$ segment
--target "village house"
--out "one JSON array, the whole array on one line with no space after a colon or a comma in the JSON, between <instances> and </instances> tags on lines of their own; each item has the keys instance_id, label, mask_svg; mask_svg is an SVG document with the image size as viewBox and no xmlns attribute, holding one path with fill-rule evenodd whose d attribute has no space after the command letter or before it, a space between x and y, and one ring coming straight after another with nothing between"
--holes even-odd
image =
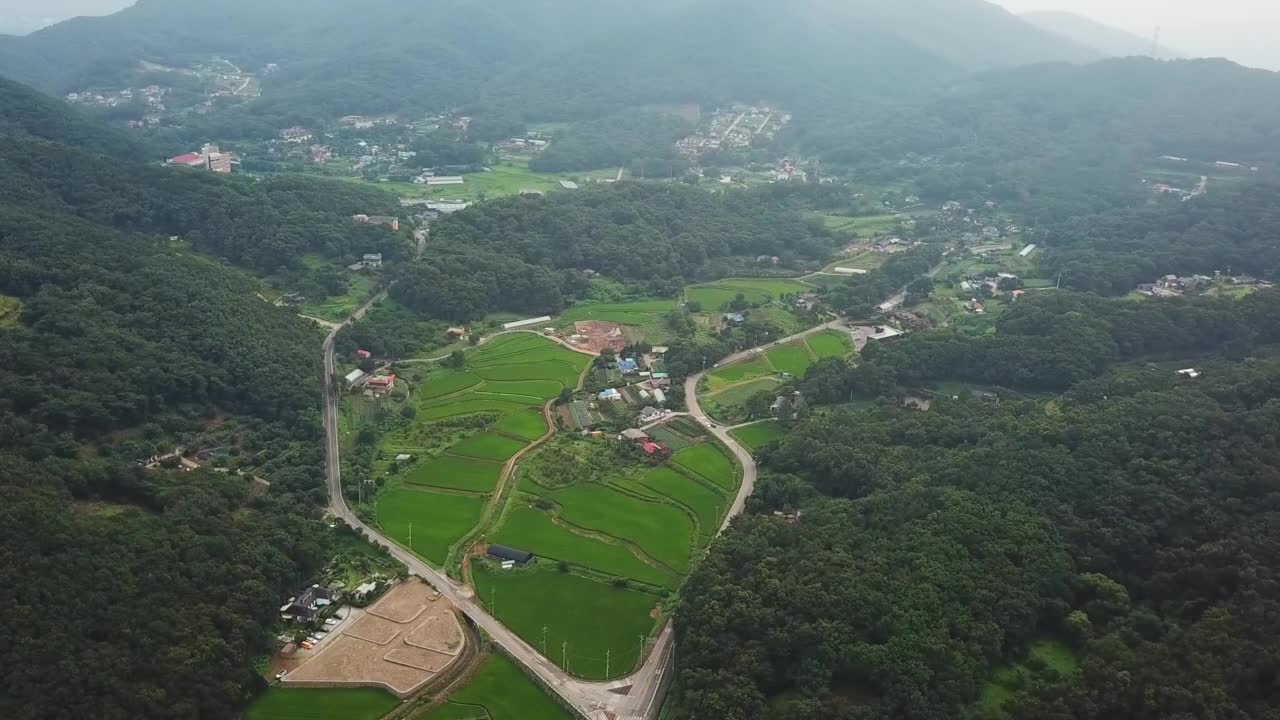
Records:
<instances>
[{"instance_id":1,"label":"village house","mask_svg":"<svg viewBox=\"0 0 1280 720\"><path fill-rule=\"evenodd\" d=\"M660 420L664 415L663 411L660 410L651 406L645 406L640 413L640 421L645 424Z\"/></svg>"},{"instance_id":2,"label":"village house","mask_svg":"<svg viewBox=\"0 0 1280 720\"><path fill-rule=\"evenodd\" d=\"M634 374L639 372L639 366L636 360L631 358L622 358L617 363L617 368L624 374Z\"/></svg>"},{"instance_id":3,"label":"village house","mask_svg":"<svg viewBox=\"0 0 1280 720\"><path fill-rule=\"evenodd\" d=\"M662 460L666 460L671 456L672 452L671 448L664 444L649 441L641 443L641 448L648 456Z\"/></svg>"},{"instance_id":4,"label":"village house","mask_svg":"<svg viewBox=\"0 0 1280 720\"><path fill-rule=\"evenodd\" d=\"M603 401L618 401L622 400L622 395L617 389L609 388L602 391L598 394L598 398Z\"/></svg>"},{"instance_id":5,"label":"village house","mask_svg":"<svg viewBox=\"0 0 1280 720\"><path fill-rule=\"evenodd\" d=\"M383 257L381 253L373 253L371 254L364 254L361 260L349 266L348 269L355 271L363 269L380 269L383 265Z\"/></svg>"},{"instance_id":6,"label":"village house","mask_svg":"<svg viewBox=\"0 0 1280 720\"><path fill-rule=\"evenodd\" d=\"M808 406L801 392L796 391L791 394L778 396L770 407L771 414L778 419L786 421L796 421L808 415Z\"/></svg>"},{"instance_id":7,"label":"village house","mask_svg":"<svg viewBox=\"0 0 1280 720\"><path fill-rule=\"evenodd\" d=\"M391 227L392 230L398 231L400 226L398 217L386 216L373 216L362 214L352 215L352 220L357 223L366 224L383 225Z\"/></svg>"},{"instance_id":8,"label":"village house","mask_svg":"<svg viewBox=\"0 0 1280 720\"><path fill-rule=\"evenodd\" d=\"M365 371L359 369L355 369L346 375L344 379L348 388L352 388L362 380L366 375Z\"/></svg>"},{"instance_id":9,"label":"village house","mask_svg":"<svg viewBox=\"0 0 1280 720\"><path fill-rule=\"evenodd\" d=\"M392 375L376 376L369 379L366 383L366 387L376 392L390 392L395 388L396 377L393 373Z\"/></svg>"},{"instance_id":10,"label":"village house","mask_svg":"<svg viewBox=\"0 0 1280 720\"><path fill-rule=\"evenodd\" d=\"M336 592L329 588L314 584L293 598L280 608L280 612L285 619L295 619L305 622L311 622L327 606L331 605L336 597Z\"/></svg>"},{"instance_id":11,"label":"village house","mask_svg":"<svg viewBox=\"0 0 1280 720\"><path fill-rule=\"evenodd\" d=\"M465 338L468 332L466 327L451 327L447 329L446 334L447 338L451 340L457 340Z\"/></svg>"},{"instance_id":12,"label":"village house","mask_svg":"<svg viewBox=\"0 0 1280 720\"><path fill-rule=\"evenodd\" d=\"M634 428L623 430L620 435L621 439L627 440L633 442L641 442L646 441L650 438L644 431Z\"/></svg>"}]
</instances>

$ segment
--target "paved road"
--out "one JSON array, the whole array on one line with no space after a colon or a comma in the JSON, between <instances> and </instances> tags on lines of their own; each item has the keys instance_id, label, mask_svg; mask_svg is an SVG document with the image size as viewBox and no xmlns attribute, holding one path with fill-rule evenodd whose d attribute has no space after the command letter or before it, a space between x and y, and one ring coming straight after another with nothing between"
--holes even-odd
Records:
<instances>
[{"instance_id":1,"label":"paved road","mask_svg":"<svg viewBox=\"0 0 1280 720\"><path fill-rule=\"evenodd\" d=\"M586 717L592 720L652 720L661 706L660 695L665 689L664 677L671 671L672 633L670 622L660 633L647 661L637 672L626 678L602 683L586 682L570 676L491 616L475 598L471 588L455 582L359 519L347 504L341 490L339 439L337 423L337 396L331 380L336 369L334 346L336 336L342 327L358 319L385 296L384 291L359 308L350 319L333 329L323 343L323 355L325 372L323 418L326 437L326 478L331 512L350 526L359 530L405 565L411 573L427 580L452 602L495 642ZM754 464L747 455L751 486L754 481ZM611 690L631 686L630 692L624 696ZM741 494L735 507L740 507L745 496Z\"/></svg>"}]
</instances>

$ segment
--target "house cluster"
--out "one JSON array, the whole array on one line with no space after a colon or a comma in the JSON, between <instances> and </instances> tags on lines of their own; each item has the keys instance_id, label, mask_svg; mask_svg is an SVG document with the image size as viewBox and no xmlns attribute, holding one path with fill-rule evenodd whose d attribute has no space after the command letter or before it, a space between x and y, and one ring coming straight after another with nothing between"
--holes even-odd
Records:
<instances>
[{"instance_id":1,"label":"house cluster","mask_svg":"<svg viewBox=\"0 0 1280 720\"><path fill-rule=\"evenodd\" d=\"M289 143L301 143L309 141L313 138L313 133L305 127L297 126L283 129L278 132L278 135L282 141Z\"/></svg>"},{"instance_id":2,"label":"house cluster","mask_svg":"<svg viewBox=\"0 0 1280 720\"><path fill-rule=\"evenodd\" d=\"M904 248L909 247L913 244L896 237L892 237L873 243L871 248L874 252L883 253L894 252Z\"/></svg>"},{"instance_id":3,"label":"house cluster","mask_svg":"<svg viewBox=\"0 0 1280 720\"><path fill-rule=\"evenodd\" d=\"M623 441L632 443L637 446L649 457L659 460L667 460L673 452L671 448L663 443L653 441L648 434L639 429L632 428L625 430L620 434L619 439Z\"/></svg>"},{"instance_id":4,"label":"house cluster","mask_svg":"<svg viewBox=\"0 0 1280 720\"><path fill-rule=\"evenodd\" d=\"M507 157L540 153L548 147L550 142L549 136L536 132L531 132L525 137L512 138L496 143L493 147L494 152L501 157Z\"/></svg>"},{"instance_id":5,"label":"house cluster","mask_svg":"<svg viewBox=\"0 0 1280 720\"><path fill-rule=\"evenodd\" d=\"M791 114L766 106L758 107L736 106L730 109L717 109L695 134L676 142L676 149L680 154L690 158L695 158L707 152L722 149L744 149L750 147L758 140L769 142L791 121Z\"/></svg>"},{"instance_id":6,"label":"house cluster","mask_svg":"<svg viewBox=\"0 0 1280 720\"><path fill-rule=\"evenodd\" d=\"M90 91L68 93L64 99L70 103L112 108L140 104L143 113L142 117L130 120L128 124L131 128L151 127L159 124L162 115L167 109L165 98L172 90L155 84L138 89L130 88L114 92L100 92Z\"/></svg>"},{"instance_id":7,"label":"house cluster","mask_svg":"<svg viewBox=\"0 0 1280 720\"><path fill-rule=\"evenodd\" d=\"M781 166L767 173L768 179L772 182L798 182L803 183L808 180L808 173L804 170L798 168L792 160L787 159L782 161Z\"/></svg>"},{"instance_id":8,"label":"house cluster","mask_svg":"<svg viewBox=\"0 0 1280 720\"><path fill-rule=\"evenodd\" d=\"M1154 283L1148 283L1139 285L1137 292L1145 295L1157 297L1174 297L1198 291L1209 286L1214 282L1213 278L1202 275L1197 275L1182 277L1172 274L1163 276Z\"/></svg>"},{"instance_id":9,"label":"house cluster","mask_svg":"<svg viewBox=\"0 0 1280 720\"><path fill-rule=\"evenodd\" d=\"M399 218L394 216L382 216L374 215L359 214L352 216L353 223L368 224L387 226L397 232L400 228Z\"/></svg>"},{"instance_id":10,"label":"house cluster","mask_svg":"<svg viewBox=\"0 0 1280 720\"><path fill-rule=\"evenodd\" d=\"M204 169L212 172L225 174L232 172L232 165L239 161L232 154L222 152L218 145L205 144L199 152L186 153L166 160L167 165L178 167L187 167Z\"/></svg>"},{"instance_id":11,"label":"house cluster","mask_svg":"<svg viewBox=\"0 0 1280 720\"><path fill-rule=\"evenodd\" d=\"M375 370L372 374L357 368L346 375L344 379L348 389L354 389L358 387L363 387L368 395L373 396L386 395L395 389L397 377L395 374L384 373Z\"/></svg>"}]
</instances>

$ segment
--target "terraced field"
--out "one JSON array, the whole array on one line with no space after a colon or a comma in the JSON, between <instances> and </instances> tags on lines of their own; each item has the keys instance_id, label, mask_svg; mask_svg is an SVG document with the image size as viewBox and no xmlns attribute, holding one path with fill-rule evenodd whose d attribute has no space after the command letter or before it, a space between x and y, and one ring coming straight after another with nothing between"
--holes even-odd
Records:
<instances>
[{"instance_id":1,"label":"terraced field","mask_svg":"<svg viewBox=\"0 0 1280 720\"><path fill-rule=\"evenodd\" d=\"M780 422L774 419L735 429L730 433L737 441L749 450L754 452L770 442L786 435L786 427Z\"/></svg>"},{"instance_id":2,"label":"terraced field","mask_svg":"<svg viewBox=\"0 0 1280 720\"><path fill-rule=\"evenodd\" d=\"M537 451L522 463L519 490L501 521L485 535L487 541L527 550L537 557L531 569L501 573L491 567L472 577L485 600L483 586L496 590L498 616L533 645L539 646L543 624L568 636L583 613L597 613L630 627L651 630L654 619L648 613L677 587L701 551L711 541L731 503L738 481L737 469L721 448L699 433L673 430L669 433L683 440L682 465L671 462L655 467L602 440L560 438ZM603 678L603 650L613 652L609 675L622 675L629 667L617 644L623 636L590 637L586 634L567 638L572 647L592 648L569 660L571 672ZM551 659L557 661L558 641L552 643ZM529 618L523 616L529 606L538 608ZM516 607L504 606L504 593Z\"/></svg>"},{"instance_id":3,"label":"terraced field","mask_svg":"<svg viewBox=\"0 0 1280 720\"><path fill-rule=\"evenodd\" d=\"M412 549L434 564L445 564L451 547L476 529L510 459L549 431L541 408L567 387L574 388L591 359L530 332L501 335L482 346L468 351L463 369L436 368L412 393L412 421L384 438L379 446L383 457L409 453L417 459L386 476L389 485L377 497L375 512L378 524L395 539L409 546L409 525L413 525ZM431 443L443 435L448 446Z\"/></svg>"}]
</instances>

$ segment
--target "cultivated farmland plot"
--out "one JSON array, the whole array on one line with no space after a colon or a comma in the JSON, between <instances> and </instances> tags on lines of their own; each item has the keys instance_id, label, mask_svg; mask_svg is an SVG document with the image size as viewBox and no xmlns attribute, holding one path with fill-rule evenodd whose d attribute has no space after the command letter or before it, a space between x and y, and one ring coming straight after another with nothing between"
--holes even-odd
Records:
<instances>
[{"instance_id":1,"label":"cultivated farmland plot","mask_svg":"<svg viewBox=\"0 0 1280 720\"><path fill-rule=\"evenodd\" d=\"M446 704L424 715L415 716L412 720L570 720L570 714L532 682L524 672L505 656L495 652L489 658L478 674L461 690L451 695Z\"/></svg>"},{"instance_id":2,"label":"cultivated farmland plot","mask_svg":"<svg viewBox=\"0 0 1280 720\"><path fill-rule=\"evenodd\" d=\"M704 311L711 312L717 310L726 303L733 301L738 294L742 294L747 302L754 304L762 303L769 299L776 300L784 294L792 294L809 292L814 290L813 286L797 280L785 279L745 279L736 278L722 280L712 283L689 286L685 292L688 301L701 303Z\"/></svg>"},{"instance_id":3,"label":"cultivated farmland plot","mask_svg":"<svg viewBox=\"0 0 1280 720\"><path fill-rule=\"evenodd\" d=\"M384 457L407 452L420 459L385 477L390 483L377 497L375 512L378 523L387 533L437 566L447 561L451 547L474 531L500 482L505 463L548 431L540 409L566 387L577 387L579 375L591 359L532 333L513 333L500 336L467 354L464 369L436 369L413 395L415 410L411 427L385 439L379 447ZM483 413L497 417L487 430L476 431L444 449L444 454L412 446L413 439L433 432L431 424ZM412 546L409 541L410 522L413 527Z\"/></svg>"},{"instance_id":4,"label":"cultivated farmland plot","mask_svg":"<svg viewBox=\"0 0 1280 720\"><path fill-rule=\"evenodd\" d=\"M371 688L294 688L272 687L258 697L245 713L246 720L325 720L336 718L347 720L379 720L399 704L400 700L383 690Z\"/></svg>"}]
</instances>

